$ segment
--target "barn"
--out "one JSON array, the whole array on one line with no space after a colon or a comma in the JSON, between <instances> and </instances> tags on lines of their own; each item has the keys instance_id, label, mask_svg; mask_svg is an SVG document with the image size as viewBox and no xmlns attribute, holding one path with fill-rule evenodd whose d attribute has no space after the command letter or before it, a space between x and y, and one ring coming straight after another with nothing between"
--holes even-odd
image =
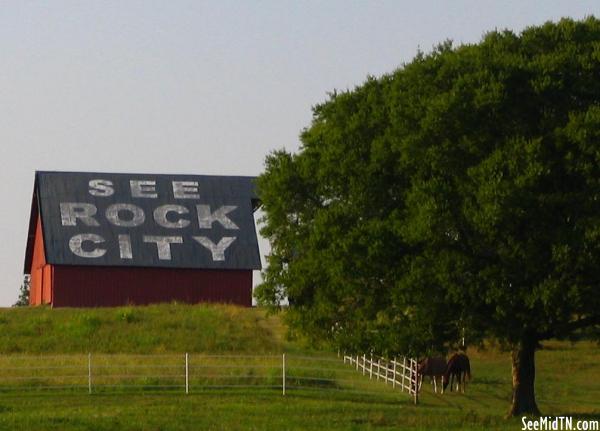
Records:
<instances>
[{"instance_id":1,"label":"barn","mask_svg":"<svg viewBox=\"0 0 600 431\"><path fill-rule=\"evenodd\" d=\"M252 271L260 268L260 259L253 213L258 206L252 177L235 176L123 174L78 172L37 172L35 177L23 274L30 274L30 305L48 304L54 307L93 307L178 301L187 303L214 302L252 306Z\"/></svg>"}]
</instances>

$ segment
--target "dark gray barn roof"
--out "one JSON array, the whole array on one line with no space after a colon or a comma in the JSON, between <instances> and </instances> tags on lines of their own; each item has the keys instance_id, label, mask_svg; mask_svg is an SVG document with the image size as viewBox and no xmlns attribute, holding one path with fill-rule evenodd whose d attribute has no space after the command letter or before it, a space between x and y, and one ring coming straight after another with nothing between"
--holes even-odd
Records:
<instances>
[{"instance_id":1,"label":"dark gray barn roof","mask_svg":"<svg viewBox=\"0 0 600 431\"><path fill-rule=\"evenodd\" d=\"M41 217L47 263L61 265L128 266L147 267L223 269L260 269L260 260L253 213L258 204L252 177L238 176L91 173L85 172L36 172L34 191L24 272L30 273L33 250L33 240L38 213Z\"/></svg>"}]
</instances>

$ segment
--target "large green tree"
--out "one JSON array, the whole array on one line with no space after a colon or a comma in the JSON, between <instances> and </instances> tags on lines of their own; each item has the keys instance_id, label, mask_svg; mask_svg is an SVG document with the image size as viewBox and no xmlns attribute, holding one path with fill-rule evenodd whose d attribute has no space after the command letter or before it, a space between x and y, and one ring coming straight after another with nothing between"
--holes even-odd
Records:
<instances>
[{"instance_id":1,"label":"large green tree","mask_svg":"<svg viewBox=\"0 0 600 431\"><path fill-rule=\"evenodd\" d=\"M354 90L331 94L327 101L315 107L312 125L301 134L302 146L296 154L278 150L267 157L265 171L257 181L265 214L262 232L271 241L272 249L257 297L262 303L277 304L287 296L290 306L287 315L292 329L346 349L418 354L455 348L463 333L471 343L493 338L511 351L513 386L512 414L539 413L534 394L535 352L543 339L576 337L584 330L593 335L600 322L600 21L592 17L578 23L568 19L530 28L517 35L509 31L488 33L480 43L453 48L448 41L380 79L371 78Z\"/></svg>"}]
</instances>

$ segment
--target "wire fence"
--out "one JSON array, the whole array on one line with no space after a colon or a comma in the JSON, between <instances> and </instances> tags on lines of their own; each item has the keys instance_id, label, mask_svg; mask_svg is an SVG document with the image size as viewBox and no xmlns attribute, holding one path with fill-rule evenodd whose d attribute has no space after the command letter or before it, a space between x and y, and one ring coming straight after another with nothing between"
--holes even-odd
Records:
<instances>
[{"instance_id":1,"label":"wire fence","mask_svg":"<svg viewBox=\"0 0 600 431\"><path fill-rule=\"evenodd\" d=\"M28 391L53 391L60 390L91 394L130 391L173 391L187 394L212 389L257 388L276 391L284 395L292 391L304 390L331 391L342 391L346 393L392 395L392 388L378 381L367 379L339 358L332 356L307 356L283 354L275 355L215 355L183 353L159 355L101 354L40 356L0 355L0 393Z\"/></svg>"}]
</instances>

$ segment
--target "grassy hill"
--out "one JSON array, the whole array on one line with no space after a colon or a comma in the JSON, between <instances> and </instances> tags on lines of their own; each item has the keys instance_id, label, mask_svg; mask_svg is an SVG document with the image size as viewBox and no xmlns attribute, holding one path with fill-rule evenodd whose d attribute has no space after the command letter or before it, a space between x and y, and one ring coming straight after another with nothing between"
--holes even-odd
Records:
<instances>
[{"instance_id":1,"label":"grassy hill","mask_svg":"<svg viewBox=\"0 0 600 431\"><path fill-rule=\"evenodd\" d=\"M88 309L64 308L53 309L44 307L30 308L12 308L0 309L0 354L59 354L92 352L97 353L121 353L152 354L170 352L231 352L278 353L283 350L283 328L278 317L269 317L261 310L222 305L200 305L163 304L148 306Z\"/></svg>"},{"instance_id":2,"label":"grassy hill","mask_svg":"<svg viewBox=\"0 0 600 431\"><path fill-rule=\"evenodd\" d=\"M332 352L313 351L284 338L285 328L278 316L267 316L262 309L248 309L229 306L164 304L155 306L94 309L0 309L0 429L73 430L95 430L286 429L293 430L316 429L347 430L377 429L450 430L522 429L520 418L505 420L511 394L510 358L508 354L492 348L484 351L469 350L474 378L467 386L467 394L434 394L429 384L424 384L418 407L413 405L411 398L381 381L370 380L342 361ZM536 385L538 404L544 414L600 420L600 348L593 342L570 343L550 341L536 355L537 376ZM183 352L190 352L190 394L184 395ZM287 363L288 392L284 398L281 393L281 354L288 352ZM92 352L94 391L88 396L87 378L88 352ZM50 384L74 385L71 389L43 388ZM173 384L170 389L157 389L157 385ZM207 386L222 383L221 389ZM35 381L22 379L34 375ZM228 387L241 383L247 386Z\"/></svg>"}]
</instances>

